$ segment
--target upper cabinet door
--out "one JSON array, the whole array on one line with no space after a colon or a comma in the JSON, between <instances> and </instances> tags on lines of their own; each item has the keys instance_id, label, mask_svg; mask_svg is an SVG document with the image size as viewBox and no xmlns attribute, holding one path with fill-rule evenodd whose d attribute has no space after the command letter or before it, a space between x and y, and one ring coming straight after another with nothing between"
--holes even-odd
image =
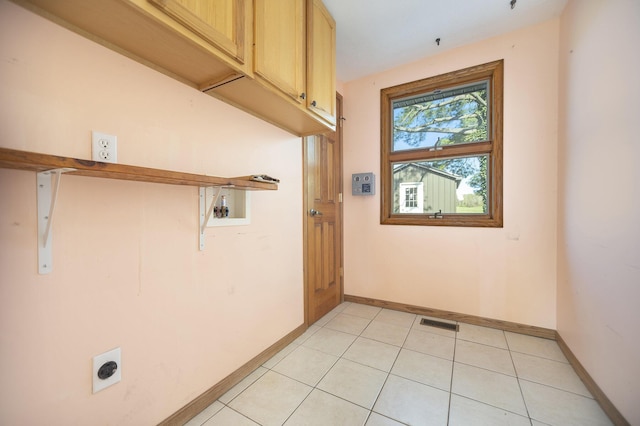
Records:
<instances>
[{"instance_id":1,"label":"upper cabinet door","mask_svg":"<svg viewBox=\"0 0 640 426\"><path fill-rule=\"evenodd\" d=\"M248 6L248 0L147 0L189 30L228 55L240 64L244 64L246 60L245 42L247 37L246 14L251 12Z\"/></svg>"},{"instance_id":2,"label":"upper cabinet door","mask_svg":"<svg viewBox=\"0 0 640 426\"><path fill-rule=\"evenodd\" d=\"M320 0L308 0L307 7L307 93L307 105L309 109L331 124L336 125L336 106L335 39L336 23Z\"/></svg>"},{"instance_id":3,"label":"upper cabinet door","mask_svg":"<svg viewBox=\"0 0 640 426\"><path fill-rule=\"evenodd\" d=\"M254 0L254 7L254 73L270 83L300 104L306 98L305 84L305 0Z\"/></svg>"}]
</instances>

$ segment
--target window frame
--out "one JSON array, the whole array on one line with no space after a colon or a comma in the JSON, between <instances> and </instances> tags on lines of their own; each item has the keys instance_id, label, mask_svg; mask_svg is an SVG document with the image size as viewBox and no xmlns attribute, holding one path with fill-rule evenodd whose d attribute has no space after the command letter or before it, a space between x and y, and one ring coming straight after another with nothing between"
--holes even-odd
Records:
<instances>
[{"instance_id":1,"label":"window frame","mask_svg":"<svg viewBox=\"0 0 640 426\"><path fill-rule=\"evenodd\" d=\"M398 225L484 227L503 227L503 98L504 60L499 60L383 89L381 91L381 224ZM490 134L487 141L442 146L435 150L430 147L407 150L393 151L393 101L399 99L485 80L489 81L489 118ZM427 214L393 213L393 163L428 161L478 155L488 154L487 168L488 180L487 212L482 214L463 214L457 213Z\"/></svg>"}]
</instances>

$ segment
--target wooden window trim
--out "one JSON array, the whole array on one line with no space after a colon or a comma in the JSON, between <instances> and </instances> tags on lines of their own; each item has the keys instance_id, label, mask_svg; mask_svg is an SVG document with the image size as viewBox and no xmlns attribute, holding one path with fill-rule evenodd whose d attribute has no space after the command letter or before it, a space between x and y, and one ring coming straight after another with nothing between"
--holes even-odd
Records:
<instances>
[{"instance_id":1,"label":"wooden window trim","mask_svg":"<svg viewBox=\"0 0 640 426\"><path fill-rule=\"evenodd\" d=\"M387 88L381 90L381 224L401 225L484 227L503 227L503 107L504 61L498 60L493 62ZM402 98L418 93L442 89L487 79L490 81L491 104L490 104L491 116L490 120L491 138L485 142L446 146L441 150L431 151L427 148L392 152L392 103L395 99ZM393 200L392 163L443 158L466 155L479 155L489 154L488 198L487 202L488 210L487 214L443 214L443 218L430 218L428 214L392 214Z\"/></svg>"}]
</instances>

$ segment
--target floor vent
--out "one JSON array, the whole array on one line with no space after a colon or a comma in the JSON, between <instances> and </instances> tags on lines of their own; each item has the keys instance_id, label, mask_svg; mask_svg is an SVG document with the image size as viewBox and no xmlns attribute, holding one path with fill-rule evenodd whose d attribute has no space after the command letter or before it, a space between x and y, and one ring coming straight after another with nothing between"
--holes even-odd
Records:
<instances>
[{"instance_id":1,"label":"floor vent","mask_svg":"<svg viewBox=\"0 0 640 426\"><path fill-rule=\"evenodd\" d=\"M435 320L424 318L422 318L420 322L421 325L429 326L455 331L457 332L459 329L459 325L446 322L443 322Z\"/></svg>"}]
</instances>

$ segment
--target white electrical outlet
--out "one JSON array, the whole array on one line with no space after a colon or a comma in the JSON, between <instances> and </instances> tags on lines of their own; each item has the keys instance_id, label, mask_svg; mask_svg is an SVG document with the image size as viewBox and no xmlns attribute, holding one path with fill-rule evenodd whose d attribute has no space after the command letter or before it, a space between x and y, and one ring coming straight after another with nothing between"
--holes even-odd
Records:
<instances>
[{"instance_id":1,"label":"white electrical outlet","mask_svg":"<svg viewBox=\"0 0 640 426\"><path fill-rule=\"evenodd\" d=\"M117 163L117 136L94 131L92 131L92 157L93 161L113 163Z\"/></svg>"},{"instance_id":2,"label":"white electrical outlet","mask_svg":"<svg viewBox=\"0 0 640 426\"><path fill-rule=\"evenodd\" d=\"M121 360L121 350L119 347L99 355L98 355L93 358L93 371L92 375L93 381L93 393L97 393L105 388L117 383L121 380L122 371Z\"/></svg>"}]
</instances>

